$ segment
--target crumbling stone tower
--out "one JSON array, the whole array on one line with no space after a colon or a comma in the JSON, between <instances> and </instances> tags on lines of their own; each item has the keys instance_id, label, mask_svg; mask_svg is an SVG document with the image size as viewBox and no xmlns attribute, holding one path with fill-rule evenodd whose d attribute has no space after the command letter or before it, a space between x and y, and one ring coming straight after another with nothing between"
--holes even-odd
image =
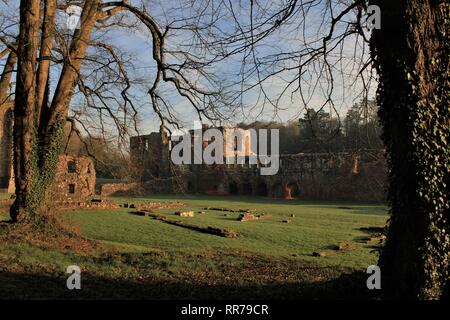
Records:
<instances>
[{"instance_id":1,"label":"crumbling stone tower","mask_svg":"<svg viewBox=\"0 0 450 320\"><path fill-rule=\"evenodd\" d=\"M9 101L0 106L0 192L4 192L14 193L15 187L14 188L13 168L12 155L13 145L13 105L12 101Z\"/></svg>"},{"instance_id":2,"label":"crumbling stone tower","mask_svg":"<svg viewBox=\"0 0 450 320\"><path fill-rule=\"evenodd\" d=\"M159 132L155 132L148 135L143 135L130 138L130 148L132 161L136 167L136 174L142 181L146 181L159 178L166 178L170 176L170 169L169 138L166 132L162 126Z\"/></svg>"}]
</instances>

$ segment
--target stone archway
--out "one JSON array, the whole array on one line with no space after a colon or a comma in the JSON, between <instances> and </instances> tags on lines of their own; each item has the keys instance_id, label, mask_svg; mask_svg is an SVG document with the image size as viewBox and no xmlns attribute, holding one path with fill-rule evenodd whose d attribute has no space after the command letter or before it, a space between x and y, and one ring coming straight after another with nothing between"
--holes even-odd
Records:
<instances>
[{"instance_id":1,"label":"stone archway","mask_svg":"<svg viewBox=\"0 0 450 320\"><path fill-rule=\"evenodd\" d=\"M13 163L12 159L13 145L13 138L12 134L13 130L13 112L12 105L9 101L1 106L0 115L0 189L4 189L8 192L14 191Z\"/></svg>"},{"instance_id":2,"label":"stone archway","mask_svg":"<svg viewBox=\"0 0 450 320\"><path fill-rule=\"evenodd\" d=\"M298 184L295 182L290 182L286 185L285 192L285 198L288 199L295 199L300 197L300 190Z\"/></svg>"},{"instance_id":3,"label":"stone archway","mask_svg":"<svg viewBox=\"0 0 450 320\"><path fill-rule=\"evenodd\" d=\"M231 181L229 184L228 188L230 196L231 195L237 195L239 190L238 191L238 186L236 182L235 181Z\"/></svg>"},{"instance_id":4,"label":"stone archway","mask_svg":"<svg viewBox=\"0 0 450 320\"><path fill-rule=\"evenodd\" d=\"M194 187L194 183L193 182L189 180L187 184L187 193L195 193Z\"/></svg>"},{"instance_id":5,"label":"stone archway","mask_svg":"<svg viewBox=\"0 0 450 320\"><path fill-rule=\"evenodd\" d=\"M256 190L256 195L261 196L268 196L268 190L267 185L265 181L260 181L257 183Z\"/></svg>"},{"instance_id":6,"label":"stone archway","mask_svg":"<svg viewBox=\"0 0 450 320\"><path fill-rule=\"evenodd\" d=\"M283 198L284 196L284 190L282 185L281 182L274 183L271 189L271 196L275 198Z\"/></svg>"},{"instance_id":7,"label":"stone archway","mask_svg":"<svg viewBox=\"0 0 450 320\"><path fill-rule=\"evenodd\" d=\"M241 195L252 195L253 191L253 189L252 185L249 181L245 181L242 185Z\"/></svg>"}]
</instances>

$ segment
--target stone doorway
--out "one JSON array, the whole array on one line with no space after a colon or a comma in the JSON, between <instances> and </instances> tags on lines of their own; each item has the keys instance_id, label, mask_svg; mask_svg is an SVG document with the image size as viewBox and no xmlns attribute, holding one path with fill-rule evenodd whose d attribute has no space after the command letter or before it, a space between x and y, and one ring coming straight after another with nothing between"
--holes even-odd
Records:
<instances>
[{"instance_id":1,"label":"stone doorway","mask_svg":"<svg viewBox=\"0 0 450 320\"><path fill-rule=\"evenodd\" d=\"M238 193L238 186L236 182L234 181L233 181L229 183L229 194L232 195L237 195Z\"/></svg>"}]
</instances>

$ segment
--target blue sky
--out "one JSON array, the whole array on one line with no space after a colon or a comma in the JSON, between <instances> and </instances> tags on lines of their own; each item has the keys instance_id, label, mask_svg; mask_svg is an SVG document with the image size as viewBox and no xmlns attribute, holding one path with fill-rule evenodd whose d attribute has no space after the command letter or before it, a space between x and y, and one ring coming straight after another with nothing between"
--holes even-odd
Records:
<instances>
[{"instance_id":1,"label":"blue sky","mask_svg":"<svg viewBox=\"0 0 450 320\"><path fill-rule=\"evenodd\" d=\"M130 91L135 97L135 104L139 107L140 133L155 131L159 126L159 120L153 112L149 97L146 92L155 74L155 64L151 55L151 39L144 27L137 30L122 29L111 31L106 35L107 40L126 54L132 55L133 69L129 71L131 77L147 79L148 84L133 87ZM273 102L279 96L286 83L296 76L296 71L286 72L270 79L260 87L245 94L242 98L242 107L233 114L234 118L230 123L241 121L270 120L285 121L298 119L304 112L305 106L298 92L288 93L279 102L279 110L274 110L269 103L263 104L260 98L263 91ZM275 32L255 48L256 61L278 52L305 49L305 39L311 48L319 44L329 27L326 22L322 25L322 18L329 13L324 12L324 1L316 0L303 20L300 15L288 25ZM352 58L354 51L359 56L364 56L361 46L355 48L355 39L349 38L341 49L345 58L339 64L337 57L340 51L336 51L336 57L330 55L330 59L335 65L333 70L334 84L333 102L339 114L343 116L350 105L360 99L362 84L357 82L351 85L355 78L356 71ZM188 1L144 1L145 5L162 29L169 23L183 17L191 17L196 10L205 9L206 13L210 12L218 2L210 1L195 1L195 6L188 6ZM314 75L320 72L321 64L310 66L299 84L308 100L308 107L319 108L326 101L326 87L329 82L326 76L318 78ZM232 83L242 75L242 70L249 71L251 63L242 69L243 53L231 57L215 65L211 72L224 83ZM195 113L185 100L177 94L171 86L161 85L161 93L174 107L181 122L188 127L196 117ZM250 1L231 0L226 2L223 12L233 6L239 26L246 30L250 23ZM188 32L174 32L167 40L167 45L174 49L186 49L185 45L190 43L192 35ZM229 14L224 13L215 22L213 31L217 34L230 32L236 27L236 23ZM259 2L266 5L269 12L274 11L286 0L268 1ZM282 66L292 67L301 61L291 60L284 65L279 64L262 72L277 70ZM257 77L251 77L244 85L249 86ZM202 19L195 21L201 24L207 22L208 15ZM131 0L131 4L140 5L142 0ZM344 25L337 25L336 32L341 32ZM56 72L51 76L55 82L58 76ZM13 6L19 2L15 0L8 3ZM349 13L348 20L353 17ZM312 44L315 39L318 44ZM238 86L232 89L239 90ZM328 104L325 109L331 108ZM254 15L258 15L255 9Z\"/></svg>"}]
</instances>

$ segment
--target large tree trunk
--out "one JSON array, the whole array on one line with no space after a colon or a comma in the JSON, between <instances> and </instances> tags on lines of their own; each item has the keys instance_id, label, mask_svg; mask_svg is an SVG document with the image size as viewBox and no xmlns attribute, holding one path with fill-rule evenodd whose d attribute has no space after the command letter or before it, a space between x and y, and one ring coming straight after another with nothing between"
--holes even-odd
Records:
<instances>
[{"instance_id":1,"label":"large tree trunk","mask_svg":"<svg viewBox=\"0 0 450 320\"><path fill-rule=\"evenodd\" d=\"M16 199L14 204L11 208L11 219L16 220L22 216L26 217L25 208L33 201L29 195L33 178L33 161L32 157L35 140L35 102L36 72L40 15L40 1L33 1L21 0L20 7L20 30L18 42L18 60L16 88L15 93L14 116L14 129L13 133L14 149L14 170L16 190Z\"/></svg>"},{"instance_id":2,"label":"large tree trunk","mask_svg":"<svg viewBox=\"0 0 450 320\"><path fill-rule=\"evenodd\" d=\"M380 257L380 264L382 276L382 288L387 297L395 298L430 299L442 298L448 291L450 272L450 159L449 38L449 3L444 0L374 0L370 3L381 7L381 29L373 32L371 47L380 82L378 92L379 113L383 128L383 137L388 153L390 187L389 198L391 209L387 240Z\"/></svg>"},{"instance_id":3,"label":"large tree trunk","mask_svg":"<svg viewBox=\"0 0 450 320\"><path fill-rule=\"evenodd\" d=\"M51 104L48 103L48 91L49 57L51 53L51 40L54 36L53 29L55 6L55 0L45 0L44 13L44 25L40 25L40 0L22 0L20 6L20 30L18 46L18 68L14 112L14 171L16 187L16 199L10 211L11 218L15 221L21 221L30 222L34 224L43 222L43 215L40 209L45 199L46 192L53 182L59 157L67 113L82 63L86 55L90 37L98 16L99 0L86 0L81 18L80 29L75 31L70 48L65 57L64 65ZM39 67L37 65L37 52L40 52ZM42 30L42 38L39 42L39 30Z\"/></svg>"},{"instance_id":4,"label":"large tree trunk","mask_svg":"<svg viewBox=\"0 0 450 320\"><path fill-rule=\"evenodd\" d=\"M42 26L42 31L40 49L39 64L37 72L36 97L36 102L37 118L40 123L42 110L46 103L47 103L48 93L50 69L50 60L52 53L53 44L55 33L54 27L56 10L57 5L56 0L46 0L44 7L44 12Z\"/></svg>"}]
</instances>

